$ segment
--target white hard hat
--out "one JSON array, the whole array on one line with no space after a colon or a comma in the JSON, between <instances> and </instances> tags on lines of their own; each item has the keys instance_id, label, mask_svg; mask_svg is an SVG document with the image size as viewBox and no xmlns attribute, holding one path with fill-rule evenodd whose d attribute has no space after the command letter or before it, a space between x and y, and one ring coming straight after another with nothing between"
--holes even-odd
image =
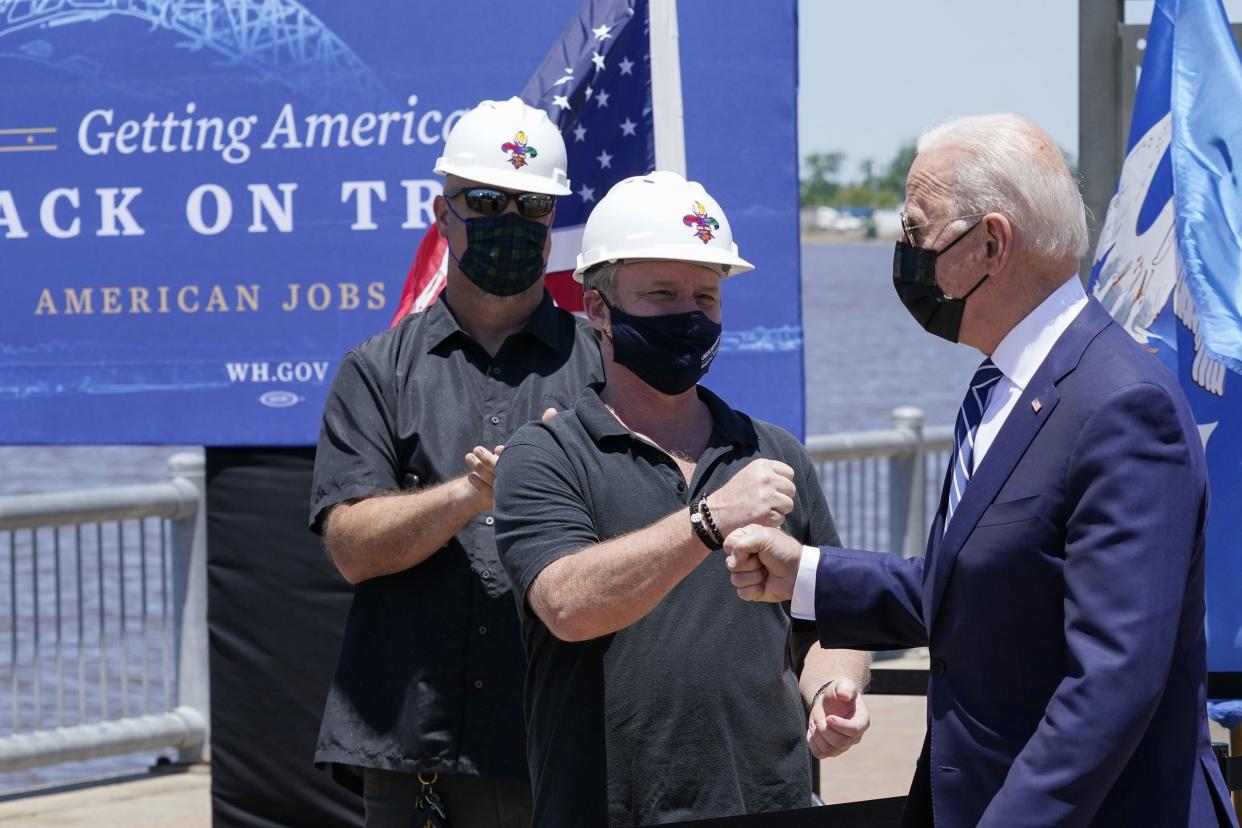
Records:
<instances>
[{"instance_id":1,"label":"white hard hat","mask_svg":"<svg viewBox=\"0 0 1242 828\"><path fill-rule=\"evenodd\" d=\"M719 205L698 182L688 181L675 172L655 171L647 175L627 178L614 185L591 213L586 222L574 277L580 283L586 270L600 263L627 260L663 260L682 261L711 267L725 277L753 270L753 265L740 257L727 218Z\"/></svg>"},{"instance_id":2,"label":"white hard hat","mask_svg":"<svg viewBox=\"0 0 1242 828\"><path fill-rule=\"evenodd\" d=\"M479 183L508 189L562 196L571 194L567 172L567 154L562 135L543 110L527 106L520 98L514 97L506 101L485 100L460 118L447 137L443 154L436 162L434 173L442 175L453 175Z\"/></svg>"}]
</instances>

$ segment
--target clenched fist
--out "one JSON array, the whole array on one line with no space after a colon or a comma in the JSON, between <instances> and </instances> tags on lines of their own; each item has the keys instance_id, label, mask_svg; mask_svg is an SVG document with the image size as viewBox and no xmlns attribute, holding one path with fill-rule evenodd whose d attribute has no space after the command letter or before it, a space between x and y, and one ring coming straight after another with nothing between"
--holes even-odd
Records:
<instances>
[{"instance_id":1,"label":"clenched fist","mask_svg":"<svg viewBox=\"0 0 1242 828\"><path fill-rule=\"evenodd\" d=\"M796 495L793 469L780 461L759 459L751 462L719 489L707 496L707 504L716 526L723 538L740 527L752 524L779 528L793 508Z\"/></svg>"},{"instance_id":2,"label":"clenched fist","mask_svg":"<svg viewBox=\"0 0 1242 828\"><path fill-rule=\"evenodd\" d=\"M734 531L725 538L726 565L731 573L731 581L741 599L754 601L775 602L791 600L803 549L802 544L779 530L753 525Z\"/></svg>"}]
</instances>

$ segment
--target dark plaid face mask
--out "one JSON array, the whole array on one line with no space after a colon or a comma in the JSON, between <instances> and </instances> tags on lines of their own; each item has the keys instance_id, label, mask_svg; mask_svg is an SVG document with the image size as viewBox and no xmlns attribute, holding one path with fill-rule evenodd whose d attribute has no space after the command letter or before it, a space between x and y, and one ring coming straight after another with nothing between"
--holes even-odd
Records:
<instances>
[{"instance_id":1,"label":"dark plaid face mask","mask_svg":"<svg viewBox=\"0 0 1242 828\"><path fill-rule=\"evenodd\" d=\"M446 202L450 211L467 228L467 247L460 259L453 257L460 270L481 290L498 296L512 296L529 289L545 273L544 249L548 232L547 226L537 221L524 218L516 213L504 213L498 216L464 218L457 213L450 202Z\"/></svg>"}]
</instances>

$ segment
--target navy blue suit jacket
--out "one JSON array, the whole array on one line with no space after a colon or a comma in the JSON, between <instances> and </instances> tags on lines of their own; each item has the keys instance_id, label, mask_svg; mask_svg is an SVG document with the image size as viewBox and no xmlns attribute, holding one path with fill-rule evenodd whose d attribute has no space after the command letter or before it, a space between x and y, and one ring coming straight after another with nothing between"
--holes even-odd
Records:
<instances>
[{"instance_id":1,"label":"navy blue suit jacket","mask_svg":"<svg viewBox=\"0 0 1242 828\"><path fill-rule=\"evenodd\" d=\"M925 560L824 546L816 579L816 621L823 646L878 650L928 646L933 660L928 690L928 735L916 771L903 825L970 826L1236 826L1217 763L1210 750L1205 710L1204 531L1208 498L1202 448L1195 423L1176 380L1092 299L1054 346L991 444L944 533L944 496L930 532Z\"/></svg>"}]
</instances>

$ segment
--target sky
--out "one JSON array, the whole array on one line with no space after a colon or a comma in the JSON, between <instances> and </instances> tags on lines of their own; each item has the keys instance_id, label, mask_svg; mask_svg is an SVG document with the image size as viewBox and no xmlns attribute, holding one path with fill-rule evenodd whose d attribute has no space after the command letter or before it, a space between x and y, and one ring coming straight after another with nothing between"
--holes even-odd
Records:
<instances>
[{"instance_id":1,"label":"sky","mask_svg":"<svg viewBox=\"0 0 1242 828\"><path fill-rule=\"evenodd\" d=\"M1043 126L1060 146L1077 158L1078 132L1078 0L865 0L799 0L799 153L843 151L846 178L856 177L861 160L871 158L883 165L927 127L954 115L1015 111ZM1150 21L1153 0L1126 0L1126 22ZM1225 0L1231 21L1242 21L1242 0Z\"/></svg>"}]
</instances>

